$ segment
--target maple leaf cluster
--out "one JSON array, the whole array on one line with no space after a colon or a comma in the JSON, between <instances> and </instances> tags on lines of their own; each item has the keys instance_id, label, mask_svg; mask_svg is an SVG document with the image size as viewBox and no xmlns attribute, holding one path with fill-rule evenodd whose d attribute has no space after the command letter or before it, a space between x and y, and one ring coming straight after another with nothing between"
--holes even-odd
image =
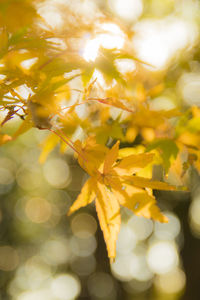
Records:
<instances>
[{"instance_id":1,"label":"maple leaf cluster","mask_svg":"<svg viewBox=\"0 0 200 300\"><path fill-rule=\"evenodd\" d=\"M75 145L78 155L78 159L79 163L82 167L90 176L84 185L80 194L71 207L68 214L70 214L82 207L87 205L95 200L96 210L107 247L108 257L113 261L116 255L116 242L120 227L121 220L120 211L120 205L126 207L134 212L134 214L162 222L167 222L167 218L161 213L159 208L156 204L156 200L152 194L152 189L169 190L174 190L174 187L162 182L157 181L153 181L147 178L137 176L136 173L141 169L147 166L153 160L154 154L150 153L145 153L134 155L129 155L122 159L118 160L119 146L119 141L116 142L111 149L95 144L94 138L89 138L83 146L78 140Z\"/></svg>"}]
</instances>

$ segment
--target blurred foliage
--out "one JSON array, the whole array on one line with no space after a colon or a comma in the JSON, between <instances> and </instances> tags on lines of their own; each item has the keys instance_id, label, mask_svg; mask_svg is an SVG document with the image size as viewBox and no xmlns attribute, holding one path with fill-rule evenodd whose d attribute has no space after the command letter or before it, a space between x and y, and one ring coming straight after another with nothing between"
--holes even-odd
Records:
<instances>
[{"instance_id":1,"label":"blurred foliage","mask_svg":"<svg viewBox=\"0 0 200 300\"><path fill-rule=\"evenodd\" d=\"M0 190L2 201L0 218L2 223L0 254L0 269L2 273L2 299L28 300L33 299L73 299L78 297L100 299L147 299L145 292L151 290L151 299L180 299L185 285L185 276L178 253L181 246L181 231L178 217L169 211L175 209L175 204L162 200L166 196L176 199L187 198L191 189L194 200L189 212L191 229L195 237L200 237L200 209L198 193L191 183L194 177L198 178L200 170L200 104L199 29L199 1L154 0L150 1L133 0L99 1L66 1L1 0L0 5L0 98L1 125L0 140L1 147ZM69 218L65 216L88 204L95 200L97 214L107 247L108 255L112 262L111 269L113 276L109 275L101 233L97 230L95 213L92 205ZM99 238L100 251L95 260L96 242L95 233ZM168 218L169 223L153 226L152 220L166 223ZM155 263L156 257L160 255L160 265ZM96 267L99 260L104 266ZM78 282L82 280L82 293ZM165 254L169 259L163 264ZM158 193L154 190L165 190Z\"/></svg>"}]
</instances>

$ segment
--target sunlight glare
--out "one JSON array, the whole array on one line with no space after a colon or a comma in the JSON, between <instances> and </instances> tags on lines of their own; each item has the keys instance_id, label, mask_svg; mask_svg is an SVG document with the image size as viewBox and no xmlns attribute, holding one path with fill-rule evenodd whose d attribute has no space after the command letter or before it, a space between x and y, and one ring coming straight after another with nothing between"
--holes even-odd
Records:
<instances>
[{"instance_id":1,"label":"sunlight glare","mask_svg":"<svg viewBox=\"0 0 200 300\"><path fill-rule=\"evenodd\" d=\"M28 59L21 62L21 66L26 70L28 70L37 62L38 58L37 57L33 57L35 58Z\"/></svg>"},{"instance_id":2,"label":"sunlight glare","mask_svg":"<svg viewBox=\"0 0 200 300\"><path fill-rule=\"evenodd\" d=\"M100 43L98 39L99 38L94 38L96 39L89 40L86 44L85 48L83 52L83 58L87 61L94 61L96 58L98 54L99 46L100 48Z\"/></svg>"},{"instance_id":3,"label":"sunlight glare","mask_svg":"<svg viewBox=\"0 0 200 300\"><path fill-rule=\"evenodd\" d=\"M200 72L198 71L194 71L196 72L192 72L184 73L180 78L177 85L179 91L186 105L190 105L188 106L195 105L200 106Z\"/></svg>"},{"instance_id":4,"label":"sunlight glare","mask_svg":"<svg viewBox=\"0 0 200 300\"><path fill-rule=\"evenodd\" d=\"M124 35L123 31L119 28L119 26L113 23L102 23L104 24L99 24L97 31L98 32L95 38L87 41L85 47L83 51L83 58L87 61L93 61L97 58L99 49L101 47L108 49L120 49L123 47L124 43Z\"/></svg>"},{"instance_id":5,"label":"sunlight glare","mask_svg":"<svg viewBox=\"0 0 200 300\"><path fill-rule=\"evenodd\" d=\"M134 21L142 14L143 10L143 2L140 0L109 0L109 5L114 12L120 17L126 21Z\"/></svg>"},{"instance_id":6,"label":"sunlight glare","mask_svg":"<svg viewBox=\"0 0 200 300\"><path fill-rule=\"evenodd\" d=\"M44 1L44 2L39 4L38 7L38 13L46 22L46 23L54 29L58 29L61 28L64 22L58 9L56 6L56 3L54 3L50 1Z\"/></svg>"},{"instance_id":7,"label":"sunlight glare","mask_svg":"<svg viewBox=\"0 0 200 300\"><path fill-rule=\"evenodd\" d=\"M137 57L148 64L153 65L151 67L144 65L145 68L151 68L151 70L161 69L166 67L170 62L174 55L176 55L178 51L183 50L184 48L193 46L198 34L196 26L192 23L186 21L175 17L169 16L164 19L160 20L144 20L137 23L133 29L135 33L133 39L133 43L136 50Z\"/></svg>"},{"instance_id":8,"label":"sunlight glare","mask_svg":"<svg viewBox=\"0 0 200 300\"><path fill-rule=\"evenodd\" d=\"M115 62L116 66L118 70L121 74L125 74L134 72L136 69L136 63L131 59L116 59Z\"/></svg>"},{"instance_id":9,"label":"sunlight glare","mask_svg":"<svg viewBox=\"0 0 200 300\"><path fill-rule=\"evenodd\" d=\"M101 87L105 87L106 85L106 83L102 74L99 70L95 69L91 79L91 82L95 80L96 80Z\"/></svg>"}]
</instances>

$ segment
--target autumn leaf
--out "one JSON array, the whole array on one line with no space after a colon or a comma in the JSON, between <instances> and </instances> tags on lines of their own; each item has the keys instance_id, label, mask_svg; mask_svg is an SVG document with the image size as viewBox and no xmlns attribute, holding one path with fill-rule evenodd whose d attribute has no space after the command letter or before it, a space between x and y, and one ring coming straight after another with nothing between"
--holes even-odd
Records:
<instances>
[{"instance_id":1,"label":"autumn leaf","mask_svg":"<svg viewBox=\"0 0 200 300\"><path fill-rule=\"evenodd\" d=\"M93 174L96 174L96 171L100 166L103 162L106 154L108 151L108 147L107 149L104 145L96 144L95 136L89 136L86 141L82 143L78 140L74 143L74 146L77 151L78 159L78 161L81 167L91 176L93 176Z\"/></svg>"},{"instance_id":2,"label":"autumn leaf","mask_svg":"<svg viewBox=\"0 0 200 300\"><path fill-rule=\"evenodd\" d=\"M176 109L166 110L158 110L160 111L151 110L148 108L141 106L140 105L140 109L134 113L132 120L131 118L131 123L136 126L141 127L157 128L157 127L166 122L166 120L180 115L180 112Z\"/></svg>"},{"instance_id":3,"label":"autumn leaf","mask_svg":"<svg viewBox=\"0 0 200 300\"><path fill-rule=\"evenodd\" d=\"M115 169L117 172L117 173L122 175L125 174L130 174L130 175L137 172L142 168L143 168L150 163L151 163L154 156L154 154L152 153L144 153L136 155L131 155L124 158L116 165Z\"/></svg>"},{"instance_id":4,"label":"autumn leaf","mask_svg":"<svg viewBox=\"0 0 200 300\"><path fill-rule=\"evenodd\" d=\"M136 215L154 219L161 222L167 222L167 218L161 213L159 208L156 204L155 198L151 194L150 189L173 190L176 188L165 183L157 181L151 181L150 179L137 176L134 174L140 169L145 167L152 162L154 154L146 153L127 156L119 161L119 142L117 141L110 150L103 146L96 144L93 138L89 138L83 146L79 140L75 144L80 165L90 174L90 178L83 187L80 194L71 207L68 214L72 213L81 207L83 207L95 200L97 213L107 247L108 255L112 263L116 255L116 242L120 227L121 220L120 213L120 204L132 210ZM96 153L98 149L100 156L100 160ZM92 151L92 145L96 150L96 151Z\"/></svg>"},{"instance_id":5,"label":"autumn leaf","mask_svg":"<svg viewBox=\"0 0 200 300\"><path fill-rule=\"evenodd\" d=\"M107 154L105 158L103 172L103 174L108 174L111 170L114 163L117 160L119 148L119 142L117 142Z\"/></svg>"},{"instance_id":6,"label":"autumn leaf","mask_svg":"<svg viewBox=\"0 0 200 300\"><path fill-rule=\"evenodd\" d=\"M135 186L129 185L123 185L125 191L121 192L114 192L116 193L119 200L120 204L126 207L132 211L135 215L153 219L153 220L161 222L166 222L168 221L167 217L163 215L160 211L159 207L156 204L156 200L154 196L148 194L148 192L143 189L134 187Z\"/></svg>"},{"instance_id":7,"label":"autumn leaf","mask_svg":"<svg viewBox=\"0 0 200 300\"><path fill-rule=\"evenodd\" d=\"M123 102L118 99L109 97L110 98L87 98L87 101L97 101L103 104L104 104L118 108L119 108L128 112L134 113L134 109L128 108Z\"/></svg>"},{"instance_id":8,"label":"autumn leaf","mask_svg":"<svg viewBox=\"0 0 200 300\"><path fill-rule=\"evenodd\" d=\"M55 147L60 141L60 138L54 134L52 132L45 140L41 145L42 149L39 159L40 164L45 162L47 157L49 154Z\"/></svg>"},{"instance_id":9,"label":"autumn leaf","mask_svg":"<svg viewBox=\"0 0 200 300\"><path fill-rule=\"evenodd\" d=\"M15 133L14 132L13 139L15 139L19 136L27 131L33 127L33 124L30 118L30 116L27 116L26 118L21 124Z\"/></svg>"},{"instance_id":10,"label":"autumn leaf","mask_svg":"<svg viewBox=\"0 0 200 300\"><path fill-rule=\"evenodd\" d=\"M153 181L147 178L136 176L132 176L131 178L128 176L123 176L124 182L131 184L138 187L145 188L155 189L162 190L173 190L177 189L175 187L168 184L168 183L157 181Z\"/></svg>"},{"instance_id":11,"label":"autumn leaf","mask_svg":"<svg viewBox=\"0 0 200 300\"><path fill-rule=\"evenodd\" d=\"M111 190L103 184L99 182L98 181L95 187L96 197L97 195L96 203L96 207L97 213L102 231L103 231L105 241L107 246L108 254L109 257L110 259L112 263L115 258L116 254L116 242L117 238L120 228L121 221L120 210L120 204L115 196Z\"/></svg>"},{"instance_id":12,"label":"autumn leaf","mask_svg":"<svg viewBox=\"0 0 200 300\"><path fill-rule=\"evenodd\" d=\"M82 189L81 192L78 197L74 203L70 208L69 212L68 213L69 215L80 208L85 206L92 202L94 200L95 196L95 194L92 188L93 183L91 178L87 180Z\"/></svg>"}]
</instances>

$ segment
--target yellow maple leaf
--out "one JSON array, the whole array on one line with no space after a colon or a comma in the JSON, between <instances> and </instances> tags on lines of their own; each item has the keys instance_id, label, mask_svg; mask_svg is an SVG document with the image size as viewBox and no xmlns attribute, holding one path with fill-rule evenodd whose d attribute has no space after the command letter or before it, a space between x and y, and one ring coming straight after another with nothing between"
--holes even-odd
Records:
<instances>
[{"instance_id":1,"label":"yellow maple leaf","mask_svg":"<svg viewBox=\"0 0 200 300\"><path fill-rule=\"evenodd\" d=\"M115 259L116 253L116 242L120 227L121 220L120 211L120 204L132 210L136 215L154 219L161 222L167 222L167 218L161 213L159 208L156 204L156 200L152 195L151 189L174 190L175 188L163 182L153 181L147 178L139 177L134 174L151 163L154 155L151 153L146 153L127 156L120 160L118 159L119 151L119 142L116 142L114 146L109 150L104 146L96 144L93 138L89 138L83 146L79 140L75 144L78 155L78 160L80 164L88 173L91 177L86 182L82 189L80 194L71 207L68 214L72 213L80 208L85 206L95 200L97 213L106 244L109 258L111 262Z\"/></svg>"},{"instance_id":2,"label":"yellow maple leaf","mask_svg":"<svg viewBox=\"0 0 200 300\"><path fill-rule=\"evenodd\" d=\"M79 195L76 200L70 208L68 214L70 214L82 207L86 206L87 205L93 201L95 197L95 194L93 190L92 189L93 184L92 179L93 178L91 178L87 180L82 189L80 194Z\"/></svg>"},{"instance_id":3,"label":"yellow maple leaf","mask_svg":"<svg viewBox=\"0 0 200 300\"><path fill-rule=\"evenodd\" d=\"M40 163L44 163L46 161L47 157L49 154L55 147L60 141L60 138L53 133L49 134L51 135L48 135L44 142L41 144L42 150L40 155L39 160Z\"/></svg>"}]
</instances>

